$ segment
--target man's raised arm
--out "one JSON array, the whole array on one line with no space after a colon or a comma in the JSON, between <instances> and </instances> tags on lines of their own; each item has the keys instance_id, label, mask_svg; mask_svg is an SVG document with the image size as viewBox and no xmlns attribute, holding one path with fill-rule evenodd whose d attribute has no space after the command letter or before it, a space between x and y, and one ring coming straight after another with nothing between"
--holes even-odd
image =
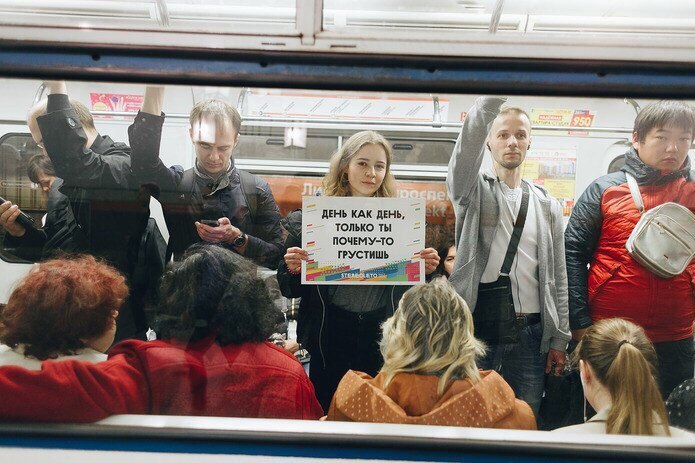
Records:
<instances>
[{"instance_id":1,"label":"man's raised arm","mask_svg":"<svg viewBox=\"0 0 695 463\"><path fill-rule=\"evenodd\" d=\"M466 206L471 190L476 183L478 174L483 161L485 150L485 142L490 126L499 112L501 106L507 98L483 96L477 99L465 118L462 128L450 160L446 182L450 199L455 206Z\"/></svg>"},{"instance_id":2,"label":"man's raised arm","mask_svg":"<svg viewBox=\"0 0 695 463\"><path fill-rule=\"evenodd\" d=\"M88 188L92 187L107 188L128 188L127 171L128 147L121 143L115 143L109 146L106 152L95 152L94 143L99 137L88 108L78 102L70 100L67 91L67 84L63 81L44 81L48 94L45 114L38 116L36 120L41 134L43 145L54 166L57 175L65 180L66 184Z\"/></svg>"},{"instance_id":3,"label":"man's raised arm","mask_svg":"<svg viewBox=\"0 0 695 463\"><path fill-rule=\"evenodd\" d=\"M133 175L140 184L147 183L157 184L161 190L168 191L175 190L179 177L176 171L167 167L160 159L160 149L162 132L165 116L162 111L164 92L164 86L147 86L145 92L141 108L133 123L128 129L129 142L131 147L131 163Z\"/></svg>"}]
</instances>

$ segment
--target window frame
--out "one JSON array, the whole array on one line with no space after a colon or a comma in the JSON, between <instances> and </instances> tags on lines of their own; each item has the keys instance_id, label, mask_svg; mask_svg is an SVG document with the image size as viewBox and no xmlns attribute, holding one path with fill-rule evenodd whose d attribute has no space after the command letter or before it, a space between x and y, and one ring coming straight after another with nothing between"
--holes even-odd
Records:
<instances>
[{"instance_id":1,"label":"window frame","mask_svg":"<svg viewBox=\"0 0 695 463\"><path fill-rule=\"evenodd\" d=\"M654 60L627 64L608 61L553 60L492 58L386 56L261 52L233 52L174 48L105 46L90 43L68 46L5 41L0 49L0 77L60 78L99 81L290 88L377 90L401 92L492 93L557 96L612 96L690 98L695 94L695 65L686 63L664 64ZM227 418L225 427L219 421L203 430L174 427L175 417L137 417L123 426L76 425L0 424L0 447L83 449L210 453L275 452L279 455L312 456L337 456L354 451L356 457L390 457L449 460L465 455L493 459L513 455L611 461L626 459L649 461L685 461L692 456L693 445L652 438L628 438L624 436L566 436L561 438L538 434L533 440L524 431L480 430L441 428L423 429L392 425L343 427L338 423L312 423ZM190 417L180 419L195 422L204 418ZM524 439L516 440L509 437L518 432ZM376 429L388 430L379 435L370 432Z\"/></svg>"}]
</instances>

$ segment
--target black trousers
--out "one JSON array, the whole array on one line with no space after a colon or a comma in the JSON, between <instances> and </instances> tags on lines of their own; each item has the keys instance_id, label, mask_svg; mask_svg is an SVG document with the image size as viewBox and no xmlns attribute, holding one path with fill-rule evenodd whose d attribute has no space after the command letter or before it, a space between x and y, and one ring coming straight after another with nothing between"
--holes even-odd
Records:
<instances>
[{"instance_id":1,"label":"black trousers","mask_svg":"<svg viewBox=\"0 0 695 463\"><path fill-rule=\"evenodd\" d=\"M391 309L384 308L364 313L357 313L346 311L330 304L326 309L326 313L321 334L321 344L312 349L310 365L310 379L314 386L317 398L326 413L339 383L345 373L350 369L367 373L374 376L378 373L382 366L383 362L378 343L381 338L381 325L385 319L392 315Z\"/></svg>"},{"instance_id":2,"label":"black trousers","mask_svg":"<svg viewBox=\"0 0 695 463\"><path fill-rule=\"evenodd\" d=\"M659 386L664 400L666 400L675 387L685 380L693 378L695 371L693 337L682 340L654 343L654 347L658 358L658 362Z\"/></svg>"}]
</instances>

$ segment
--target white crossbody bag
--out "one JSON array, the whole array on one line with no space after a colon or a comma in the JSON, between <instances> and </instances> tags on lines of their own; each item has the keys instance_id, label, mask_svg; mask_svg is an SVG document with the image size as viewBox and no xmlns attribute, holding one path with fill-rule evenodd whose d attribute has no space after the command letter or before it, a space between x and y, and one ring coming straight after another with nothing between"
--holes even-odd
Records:
<instances>
[{"instance_id":1,"label":"white crossbody bag","mask_svg":"<svg viewBox=\"0 0 695 463\"><path fill-rule=\"evenodd\" d=\"M684 272L695 256L695 215L688 208L673 202L668 202L653 208L645 213L642 197L636 179L626 172L628 183L632 197L641 215L639 220L626 243L626 249L633 259L653 273L662 278L671 278Z\"/></svg>"}]
</instances>

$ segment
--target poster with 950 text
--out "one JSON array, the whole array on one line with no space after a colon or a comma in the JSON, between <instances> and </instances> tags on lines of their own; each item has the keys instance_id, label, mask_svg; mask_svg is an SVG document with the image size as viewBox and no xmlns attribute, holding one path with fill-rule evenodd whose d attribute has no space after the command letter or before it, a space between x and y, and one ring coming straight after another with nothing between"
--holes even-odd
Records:
<instances>
[{"instance_id":1,"label":"poster with 950 text","mask_svg":"<svg viewBox=\"0 0 695 463\"><path fill-rule=\"evenodd\" d=\"M361 284L384 285L409 285L425 283L424 262L419 256L419 252L425 248L425 201L421 199L303 196L302 247L308 254L308 260L302 263L302 284Z\"/></svg>"}]
</instances>

